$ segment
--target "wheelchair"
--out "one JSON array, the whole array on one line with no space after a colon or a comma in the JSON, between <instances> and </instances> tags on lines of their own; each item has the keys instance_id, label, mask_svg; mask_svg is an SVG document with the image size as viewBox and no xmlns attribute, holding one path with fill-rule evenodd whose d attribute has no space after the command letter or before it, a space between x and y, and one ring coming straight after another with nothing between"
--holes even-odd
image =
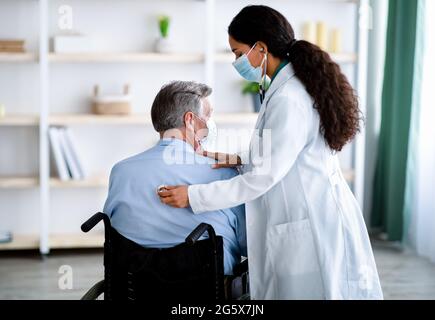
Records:
<instances>
[{"instance_id":1,"label":"wheelchair","mask_svg":"<svg viewBox=\"0 0 435 320\"><path fill-rule=\"evenodd\" d=\"M96 300L104 293L104 300L157 300L194 301L227 300L249 300L248 265L247 259L236 265L231 276L224 276L223 251L223 240L221 236L216 235L212 226L205 223L200 224L185 238L185 242L170 248L146 248L122 236L111 226L110 219L106 214L99 212L88 219L81 227L82 231L86 233L103 219L105 236L104 251L104 280L97 283L83 296L81 300ZM206 231L209 238L200 239Z\"/></svg>"}]
</instances>

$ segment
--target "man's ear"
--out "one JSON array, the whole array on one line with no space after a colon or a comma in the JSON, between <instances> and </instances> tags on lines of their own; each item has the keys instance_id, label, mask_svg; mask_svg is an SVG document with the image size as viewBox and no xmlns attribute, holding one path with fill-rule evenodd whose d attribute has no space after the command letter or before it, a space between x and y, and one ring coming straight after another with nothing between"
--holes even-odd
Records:
<instances>
[{"instance_id":1,"label":"man's ear","mask_svg":"<svg viewBox=\"0 0 435 320\"><path fill-rule=\"evenodd\" d=\"M184 115L184 123L186 128L190 129L194 129L193 120L193 113L191 112L186 112Z\"/></svg>"}]
</instances>

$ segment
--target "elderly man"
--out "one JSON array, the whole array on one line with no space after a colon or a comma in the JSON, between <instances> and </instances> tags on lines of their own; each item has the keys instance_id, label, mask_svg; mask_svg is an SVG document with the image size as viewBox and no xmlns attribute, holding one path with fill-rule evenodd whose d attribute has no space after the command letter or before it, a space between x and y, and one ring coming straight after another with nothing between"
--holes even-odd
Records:
<instances>
[{"instance_id":1,"label":"elderly man","mask_svg":"<svg viewBox=\"0 0 435 320\"><path fill-rule=\"evenodd\" d=\"M213 169L209 160L194 151L200 147L200 143L207 135L207 123L213 111L207 98L211 93L211 88L203 84L191 82L176 81L164 86L157 95L153 103L151 111L153 126L160 135L160 140L155 146L139 154L121 161L113 167L110 178L109 194L103 210L110 217L113 227L125 237L143 246L162 248L171 247L183 242L186 236L201 222L211 224L218 235L223 236L224 248L224 274L232 274L233 266L240 261L242 255L246 256L246 235L244 206L211 212L195 216L190 209L176 209L161 203L156 191L159 185L197 184L232 178L237 174L236 170L227 168Z\"/></svg>"}]
</instances>

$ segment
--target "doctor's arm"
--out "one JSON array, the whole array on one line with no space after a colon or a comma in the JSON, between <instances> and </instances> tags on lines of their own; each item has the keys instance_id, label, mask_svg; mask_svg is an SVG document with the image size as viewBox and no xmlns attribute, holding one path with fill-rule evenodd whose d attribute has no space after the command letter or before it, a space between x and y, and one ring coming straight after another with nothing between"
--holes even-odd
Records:
<instances>
[{"instance_id":1,"label":"doctor's arm","mask_svg":"<svg viewBox=\"0 0 435 320\"><path fill-rule=\"evenodd\" d=\"M262 156L257 159L250 159L253 170L228 180L217 181L212 183L187 186L180 186L170 187L160 195L162 202L177 207L185 207L190 205L194 213L199 213L233 207L257 198L265 193L284 177L292 167L307 141L308 121L306 113L306 105L300 103L287 95L274 98L266 110L263 134L263 142L261 146L263 150ZM253 148L258 147L257 143L252 143Z\"/></svg>"}]
</instances>

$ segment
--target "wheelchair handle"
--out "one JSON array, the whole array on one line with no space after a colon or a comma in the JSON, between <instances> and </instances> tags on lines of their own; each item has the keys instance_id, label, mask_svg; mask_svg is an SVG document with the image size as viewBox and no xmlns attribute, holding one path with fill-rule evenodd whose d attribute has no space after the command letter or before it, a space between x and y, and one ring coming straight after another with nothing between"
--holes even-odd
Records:
<instances>
[{"instance_id":1,"label":"wheelchair handle","mask_svg":"<svg viewBox=\"0 0 435 320\"><path fill-rule=\"evenodd\" d=\"M211 239L214 244L216 235L214 230L212 226L210 224L202 223L201 223L186 237L185 241L190 244L194 244L207 230L210 239Z\"/></svg>"},{"instance_id":2,"label":"wheelchair handle","mask_svg":"<svg viewBox=\"0 0 435 320\"><path fill-rule=\"evenodd\" d=\"M96 224L98 224L103 219L106 225L106 219L108 219L107 215L101 212L99 212L95 214L85 222L81 225L81 230L86 233L92 229L93 229Z\"/></svg>"}]
</instances>

